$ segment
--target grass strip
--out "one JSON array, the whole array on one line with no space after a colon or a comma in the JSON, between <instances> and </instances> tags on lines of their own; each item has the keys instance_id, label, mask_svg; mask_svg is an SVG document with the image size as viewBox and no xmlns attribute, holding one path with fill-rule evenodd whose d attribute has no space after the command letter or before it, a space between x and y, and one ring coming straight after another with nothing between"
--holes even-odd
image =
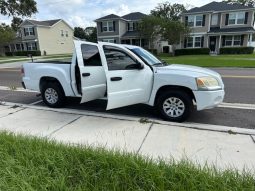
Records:
<instances>
[{"instance_id":1,"label":"grass strip","mask_svg":"<svg viewBox=\"0 0 255 191\"><path fill-rule=\"evenodd\" d=\"M255 66L255 56L254 54L252 55L221 55L217 56L201 55L180 56L173 57L168 56L161 56L160 58L170 64L182 64L198 66L205 67L233 67L254 68Z\"/></svg>"},{"instance_id":2,"label":"grass strip","mask_svg":"<svg viewBox=\"0 0 255 191\"><path fill-rule=\"evenodd\" d=\"M90 147L72 146L68 146L43 139L24 137L26 136L18 136L2 132L0 136L0 190L27 190L86 190L159 190L240 190L255 190L255 178L250 174L245 172L239 173L234 169L221 172L213 168L198 166L184 160L180 162L171 161L167 162L160 160L156 162L138 155L125 153L116 151L108 151L102 148L94 149Z\"/></svg>"}]
</instances>

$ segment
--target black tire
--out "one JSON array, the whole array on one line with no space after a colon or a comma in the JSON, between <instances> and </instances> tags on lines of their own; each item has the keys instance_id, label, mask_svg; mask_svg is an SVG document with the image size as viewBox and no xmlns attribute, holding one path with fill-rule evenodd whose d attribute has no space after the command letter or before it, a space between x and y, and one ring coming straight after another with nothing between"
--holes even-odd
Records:
<instances>
[{"instance_id":1,"label":"black tire","mask_svg":"<svg viewBox=\"0 0 255 191\"><path fill-rule=\"evenodd\" d=\"M50 107L54 108L58 108L62 107L65 103L66 97L64 92L60 84L56 82L47 82L43 84L41 92L42 98L45 104ZM46 97L46 91L52 89L55 91L55 92L57 96L56 102L49 102L47 98Z\"/></svg>"},{"instance_id":2,"label":"black tire","mask_svg":"<svg viewBox=\"0 0 255 191\"><path fill-rule=\"evenodd\" d=\"M193 109L193 104L192 99L186 92L179 90L171 90L160 94L157 100L156 105L157 109L160 113L162 118L169 121L178 122L182 122L188 119ZM180 102L182 106L184 103L184 110L183 108L182 110L183 106L181 108L182 112L180 112L179 116L174 117L167 114L163 107L166 100L170 99L168 98L175 98L179 99L178 102L178 103ZM173 106L174 108L171 110L175 110L180 109ZM171 103L167 101L167 105L169 103ZM176 115L176 111L172 111L175 113ZM182 102L182 103L179 101L180 99Z\"/></svg>"}]
</instances>

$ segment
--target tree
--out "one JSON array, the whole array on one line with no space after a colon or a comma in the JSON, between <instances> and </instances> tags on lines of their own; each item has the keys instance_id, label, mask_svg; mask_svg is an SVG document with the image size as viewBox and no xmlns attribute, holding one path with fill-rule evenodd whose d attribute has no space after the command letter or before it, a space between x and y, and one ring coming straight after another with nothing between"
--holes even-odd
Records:
<instances>
[{"instance_id":1,"label":"tree","mask_svg":"<svg viewBox=\"0 0 255 191\"><path fill-rule=\"evenodd\" d=\"M168 41L168 43L172 45L173 51L173 53L175 49L175 45L179 43L181 38L188 35L190 31L189 27L188 27L183 23L179 21L173 21L166 19L165 19L161 27L161 34L163 39L167 41Z\"/></svg>"},{"instance_id":2,"label":"tree","mask_svg":"<svg viewBox=\"0 0 255 191\"><path fill-rule=\"evenodd\" d=\"M85 29L86 35L86 40L92 42L97 42L97 28L95 27L88 27Z\"/></svg>"},{"instance_id":3,"label":"tree","mask_svg":"<svg viewBox=\"0 0 255 191\"><path fill-rule=\"evenodd\" d=\"M2 15L13 16L24 16L29 17L33 14L37 12L37 3L33 0L0 0L0 12Z\"/></svg>"},{"instance_id":4,"label":"tree","mask_svg":"<svg viewBox=\"0 0 255 191\"><path fill-rule=\"evenodd\" d=\"M74 36L81 39L86 39L86 34L84 29L80 27L75 27L74 30Z\"/></svg>"},{"instance_id":5,"label":"tree","mask_svg":"<svg viewBox=\"0 0 255 191\"><path fill-rule=\"evenodd\" d=\"M180 19L180 15L183 11L187 11L186 10L184 5L175 3L176 4L172 4L168 2L164 2L166 3L160 3L156 8L151 11L151 15L162 18L167 19L174 21L176 21Z\"/></svg>"},{"instance_id":6,"label":"tree","mask_svg":"<svg viewBox=\"0 0 255 191\"><path fill-rule=\"evenodd\" d=\"M244 5L249 6L247 5L255 6L255 1L253 0L225 0L222 2L232 3L230 4L235 4L235 3Z\"/></svg>"},{"instance_id":7,"label":"tree","mask_svg":"<svg viewBox=\"0 0 255 191\"><path fill-rule=\"evenodd\" d=\"M159 17L152 16L149 16L142 18L138 25L138 30L140 34L140 36L146 39L148 39L149 43L149 49L153 49L154 48L153 45L157 38L160 38L160 33L162 22L163 19Z\"/></svg>"},{"instance_id":8,"label":"tree","mask_svg":"<svg viewBox=\"0 0 255 191\"><path fill-rule=\"evenodd\" d=\"M16 32L15 34L15 32L10 26L3 24L0 25L0 53L3 52L1 49L3 49L3 46L8 43L9 43L15 39Z\"/></svg>"},{"instance_id":9,"label":"tree","mask_svg":"<svg viewBox=\"0 0 255 191\"><path fill-rule=\"evenodd\" d=\"M24 21L22 19L17 17L13 17L12 21L11 26L14 31L18 31L19 27L19 25Z\"/></svg>"}]
</instances>

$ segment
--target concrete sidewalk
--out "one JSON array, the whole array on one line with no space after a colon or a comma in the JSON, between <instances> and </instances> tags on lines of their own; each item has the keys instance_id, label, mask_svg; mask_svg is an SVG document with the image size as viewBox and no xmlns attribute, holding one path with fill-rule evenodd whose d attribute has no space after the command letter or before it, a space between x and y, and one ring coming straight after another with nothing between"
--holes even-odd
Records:
<instances>
[{"instance_id":1,"label":"concrete sidewalk","mask_svg":"<svg viewBox=\"0 0 255 191\"><path fill-rule=\"evenodd\" d=\"M246 130L235 128L201 124L179 124L160 121L145 121L145 123L141 123L138 118L118 116L98 113L81 112L74 110L48 109L50 108L23 105L14 107L9 104L4 105L0 105L0 131L6 130L15 133L44 137L66 143L79 144L86 144L94 146L102 146L108 149L118 149L133 152L152 157L156 159L160 157L168 159L174 158L178 160L184 157L201 164L207 163L216 165L219 168L224 169L230 167L234 167L241 171L244 167L255 172L255 130Z\"/></svg>"}]
</instances>

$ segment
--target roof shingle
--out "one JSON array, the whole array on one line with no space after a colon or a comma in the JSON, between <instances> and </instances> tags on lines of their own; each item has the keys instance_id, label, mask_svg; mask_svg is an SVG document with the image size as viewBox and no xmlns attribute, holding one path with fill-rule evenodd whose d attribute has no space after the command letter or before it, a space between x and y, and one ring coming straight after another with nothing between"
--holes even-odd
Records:
<instances>
[{"instance_id":1,"label":"roof shingle","mask_svg":"<svg viewBox=\"0 0 255 191\"><path fill-rule=\"evenodd\" d=\"M192 13L207 12L218 12L225 11L238 10L254 8L255 9L252 5L248 6L246 6L239 4L231 4L224 2L212 2L210 3L200 7L196 7L189 10L185 12L184 13L184 14L188 13Z\"/></svg>"},{"instance_id":2,"label":"roof shingle","mask_svg":"<svg viewBox=\"0 0 255 191\"><path fill-rule=\"evenodd\" d=\"M242 27L228 28L212 27L208 33L224 33L239 32L255 32L255 29L252 27Z\"/></svg>"},{"instance_id":3,"label":"roof shingle","mask_svg":"<svg viewBox=\"0 0 255 191\"><path fill-rule=\"evenodd\" d=\"M139 20L146 16L147 16L147 15L140 12L135 12L128 14L121 17L122 18L126 20Z\"/></svg>"},{"instance_id":4,"label":"roof shingle","mask_svg":"<svg viewBox=\"0 0 255 191\"><path fill-rule=\"evenodd\" d=\"M48 20L42 21L30 20L26 20L28 21L35 25L46 26L52 26L61 20L62 19L56 19L54 20Z\"/></svg>"}]
</instances>

